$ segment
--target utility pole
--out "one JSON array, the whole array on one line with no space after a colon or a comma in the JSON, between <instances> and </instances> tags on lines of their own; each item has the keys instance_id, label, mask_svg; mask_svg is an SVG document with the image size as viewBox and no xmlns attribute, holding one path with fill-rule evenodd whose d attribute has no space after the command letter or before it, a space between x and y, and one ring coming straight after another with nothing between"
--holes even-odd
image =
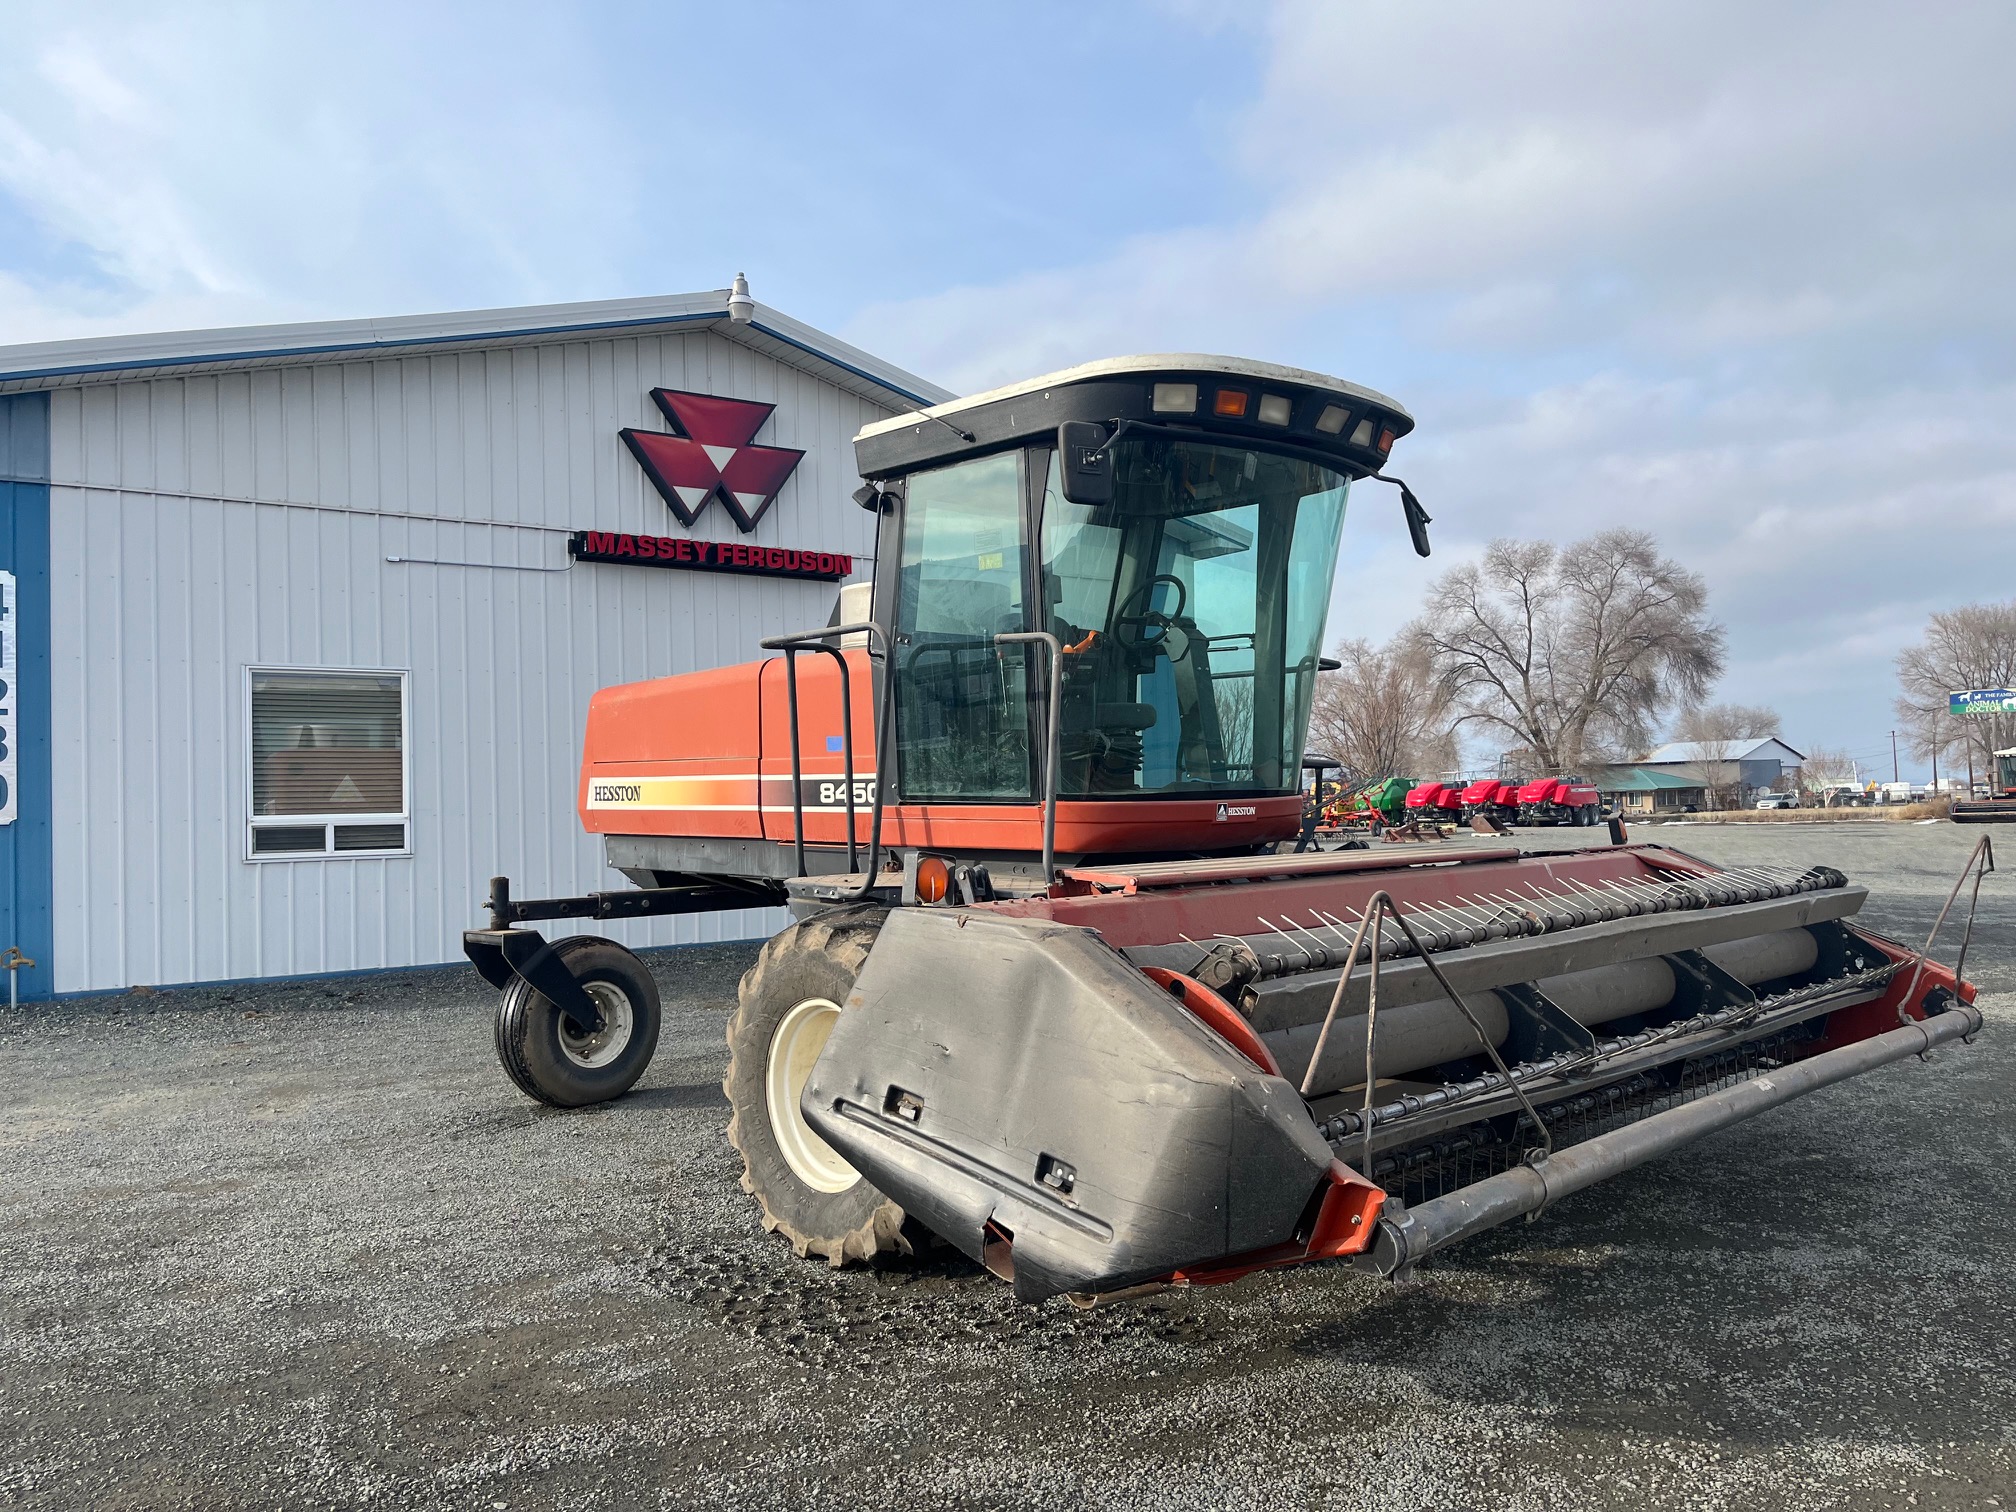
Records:
<instances>
[{"instance_id":1,"label":"utility pole","mask_svg":"<svg viewBox=\"0 0 2016 1512\"><path fill-rule=\"evenodd\" d=\"M1893 782L1901 781L1901 776L1898 767L1897 742L1897 733L1894 729L1890 734L1893 750Z\"/></svg>"}]
</instances>

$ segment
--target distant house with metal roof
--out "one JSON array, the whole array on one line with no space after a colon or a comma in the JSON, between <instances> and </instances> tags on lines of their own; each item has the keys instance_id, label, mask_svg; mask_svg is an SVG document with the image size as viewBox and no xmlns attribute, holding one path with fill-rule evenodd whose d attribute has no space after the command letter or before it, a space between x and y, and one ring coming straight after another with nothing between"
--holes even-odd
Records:
<instances>
[{"instance_id":1,"label":"distant house with metal roof","mask_svg":"<svg viewBox=\"0 0 2016 1512\"><path fill-rule=\"evenodd\" d=\"M1806 757L1774 736L1754 736L1722 741L1671 742L1657 747L1640 761L1619 765L1634 769L1666 773L1701 788L1742 799L1777 786L1786 776L1802 767Z\"/></svg>"},{"instance_id":2,"label":"distant house with metal roof","mask_svg":"<svg viewBox=\"0 0 2016 1512\"><path fill-rule=\"evenodd\" d=\"M1631 765L1668 766L1707 761L1776 761L1783 767L1799 768L1807 758L1774 736L1760 737L1753 736L1729 741L1672 742L1657 747L1639 762Z\"/></svg>"},{"instance_id":3,"label":"distant house with metal roof","mask_svg":"<svg viewBox=\"0 0 2016 1512\"><path fill-rule=\"evenodd\" d=\"M1614 766L1597 775L1596 785L1602 798L1624 814L1697 811L1708 807L1707 789L1702 782L1655 768L1635 766Z\"/></svg>"}]
</instances>

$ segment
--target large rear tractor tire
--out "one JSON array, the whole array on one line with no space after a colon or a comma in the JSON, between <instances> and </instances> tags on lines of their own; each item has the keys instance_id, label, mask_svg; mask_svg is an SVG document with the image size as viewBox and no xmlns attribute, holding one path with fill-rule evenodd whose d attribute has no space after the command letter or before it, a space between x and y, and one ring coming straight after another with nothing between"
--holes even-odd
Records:
<instances>
[{"instance_id":1,"label":"large rear tractor tire","mask_svg":"<svg viewBox=\"0 0 2016 1512\"><path fill-rule=\"evenodd\" d=\"M600 1033L582 1036L554 1004L522 978L514 977L501 996L495 1026L496 1053L509 1078L527 1095L552 1107L573 1108L610 1100L627 1091L644 1072L654 1054L660 1030L661 1002L654 979L639 958L615 941L579 935L554 942L552 948L596 1004L605 1022Z\"/></svg>"},{"instance_id":2,"label":"large rear tractor tire","mask_svg":"<svg viewBox=\"0 0 2016 1512\"><path fill-rule=\"evenodd\" d=\"M877 935L884 912L879 909L836 910L792 925L770 940L741 982L738 1007L726 1032L732 1056L723 1086L732 1107L727 1139L744 1159L743 1186L761 1205L764 1228L788 1239L799 1257L822 1256L835 1268L870 1260L880 1253L912 1253L902 1209L873 1187L813 1131L798 1107L803 1088Z\"/></svg>"}]
</instances>

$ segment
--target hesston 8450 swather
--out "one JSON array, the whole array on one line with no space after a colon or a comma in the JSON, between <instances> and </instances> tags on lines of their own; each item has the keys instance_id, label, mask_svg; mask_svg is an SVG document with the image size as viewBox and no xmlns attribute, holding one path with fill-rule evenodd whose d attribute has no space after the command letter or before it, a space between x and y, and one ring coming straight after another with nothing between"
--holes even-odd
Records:
<instances>
[{"instance_id":1,"label":"hesston 8450 swather","mask_svg":"<svg viewBox=\"0 0 2016 1512\"><path fill-rule=\"evenodd\" d=\"M523 922L789 905L796 916L744 976L730 1029L729 1130L767 1227L838 1266L940 1236L1036 1300L1063 1292L1083 1301L1342 1256L1391 1276L1438 1249L1806 1092L1979 1031L1971 986L1909 949L1848 925L1866 893L1827 867L1721 870L1670 848L1624 844L1547 856L1505 848L1279 854L1300 823L1303 744L1349 485L1378 473L1412 421L1395 401L1329 377L1246 361L1186 356L1104 361L866 427L855 448L879 536L870 612L765 643L770 660L604 690L592 700L579 798L581 818L637 889L528 903L493 882L491 928L467 935L468 955L503 992L495 1038L506 1071L533 1098L573 1107L620 1095L644 1069L658 1038L658 995L642 962L614 942L578 936L549 945ZM1403 486L1407 524L1424 556L1426 516Z\"/></svg>"}]
</instances>

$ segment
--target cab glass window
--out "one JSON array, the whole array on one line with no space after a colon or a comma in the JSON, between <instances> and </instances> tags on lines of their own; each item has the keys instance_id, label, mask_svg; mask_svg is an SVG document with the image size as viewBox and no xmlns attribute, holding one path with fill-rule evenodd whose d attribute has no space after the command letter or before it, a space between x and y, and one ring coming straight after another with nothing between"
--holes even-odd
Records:
<instances>
[{"instance_id":1,"label":"cab glass window","mask_svg":"<svg viewBox=\"0 0 2016 1512\"><path fill-rule=\"evenodd\" d=\"M994 646L995 634L1025 629L1020 452L996 455L915 475L907 483L893 652L896 663L898 764L905 797L944 799L1029 799L1035 796L1026 650Z\"/></svg>"},{"instance_id":2,"label":"cab glass window","mask_svg":"<svg viewBox=\"0 0 2016 1512\"><path fill-rule=\"evenodd\" d=\"M1346 480L1318 463L1247 449L1128 434L1114 442L1115 496L1110 505L1087 507L1063 500L1053 456L1042 507L1042 623L1064 647L1061 796L1295 791L1346 495Z\"/></svg>"}]
</instances>

